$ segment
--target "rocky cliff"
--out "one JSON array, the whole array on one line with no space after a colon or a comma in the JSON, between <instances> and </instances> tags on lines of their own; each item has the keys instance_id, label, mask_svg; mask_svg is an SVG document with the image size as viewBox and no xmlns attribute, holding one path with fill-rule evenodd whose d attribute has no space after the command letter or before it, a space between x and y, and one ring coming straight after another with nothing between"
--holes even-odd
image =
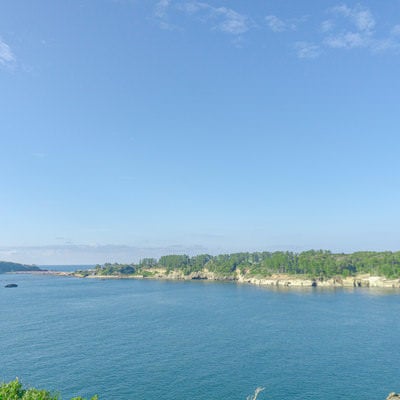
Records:
<instances>
[{"instance_id":1,"label":"rocky cliff","mask_svg":"<svg viewBox=\"0 0 400 400\"><path fill-rule=\"evenodd\" d=\"M79 277L98 278L128 278L139 279L143 278L154 279L179 280L198 280L221 281L232 281L245 284L250 284L262 286L289 287L364 287L389 288L400 288L400 279L386 279L385 277L371 276L366 274L353 277L317 278L312 278L302 275L274 274L270 276L254 276L238 270L229 274L224 275L210 271L206 269L186 274L181 270L176 270L168 271L162 268L143 269L144 275L138 274L129 275L124 274L104 275L99 275L93 272L88 274L83 275L79 272L71 274Z\"/></svg>"},{"instance_id":2,"label":"rocky cliff","mask_svg":"<svg viewBox=\"0 0 400 400\"><path fill-rule=\"evenodd\" d=\"M327 279L314 279L296 276L290 276L281 274L263 278L249 277L239 274L238 277L238 282L249 283L262 286L301 287L366 287L389 288L400 288L400 279L387 279L383 277L379 277L366 275L362 275L355 277L341 278L339 277Z\"/></svg>"}]
</instances>

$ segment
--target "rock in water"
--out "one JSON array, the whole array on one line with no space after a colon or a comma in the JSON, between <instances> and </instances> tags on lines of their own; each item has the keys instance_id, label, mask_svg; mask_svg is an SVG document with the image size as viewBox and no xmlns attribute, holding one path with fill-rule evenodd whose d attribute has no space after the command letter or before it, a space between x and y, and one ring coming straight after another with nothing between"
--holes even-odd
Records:
<instances>
[{"instance_id":1,"label":"rock in water","mask_svg":"<svg viewBox=\"0 0 400 400\"><path fill-rule=\"evenodd\" d=\"M400 400L400 394L397 394L393 392L391 393L390 393L386 400Z\"/></svg>"},{"instance_id":2,"label":"rock in water","mask_svg":"<svg viewBox=\"0 0 400 400\"><path fill-rule=\"evenodd\" d=\"M13 288L18 287L18 285L13 283L9 284L7 284L6 283L5 288Z\"/></svg>"}]
</instances>

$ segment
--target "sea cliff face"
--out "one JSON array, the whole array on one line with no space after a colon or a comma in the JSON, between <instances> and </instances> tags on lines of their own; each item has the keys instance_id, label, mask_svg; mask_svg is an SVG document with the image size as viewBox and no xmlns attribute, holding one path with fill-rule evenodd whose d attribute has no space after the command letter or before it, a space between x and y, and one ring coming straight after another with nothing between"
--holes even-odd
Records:
<instances>
[{"instance_id":1,"label":"sea cliff face","mask_svg":"<svg viewBox=\"0 0 400 400\"><path fill-rule=\"evenodd\" d=\"M288 287L345 287L396 288L400 288L400 279L387 279L383 277L364 275L359 275L355 277L349 277L345 278L339 277L331 278L327 279L321 278L314 279L306 276L297 275L293 276L284 274L276 274L264 277L257 277L249 275L238 270L231 274L222 275L205 269L187 274L182 271L176 270L168 271L162 268L155 268L148 271L152 275L102 275L90 274L84 277L93 278L111 278L116 279L120 278L145 279L182 280L188 281L193 280L224 281L230 281L245 284L249 284L261 286ZM80 273L72 275L80 277Z\"/></svg>"},{"instance_id":2,"label":"sea cliff face","mask_svg":"<svg viewBox=\"0 0 400 400\"><path fill-rule=\"evenodd\" d=\"M192 273L188 275L184 275L182 271L172 271L168 273L164 270L159 270L155 277L159 279L186 280L203 280L226 281L235 281L239 283L246 283L263 286L292 287L365 287L388 288L400 288L400 279L387 279L383 277L364 275L360 275L356 277L351 277L343 278L339 277L327 279L314 279L302 276L292 276L284 274L278 274L267 277L252 277L242 273L239 269L235 274L229 275L219 275L205 269L201 271Z\"/></svg>"},{"instance_id":3,"label":"sea cliff face","mask_svg":"<svg viewBox=\"0 0 400 400\"><path fill-rule=\"evenodd\" d=\"M167 272L164 270L158 270L154 277L160 279L183 280L204 280L227 281L234 281L238 279L235 274L230 275L226 275L216 274L206 269L200 271L189 273L191 274L186 275L181 271L173 271Z\"/></svg>"},{"instance_id":4,"label":"sea cliff face","mask_svg":"<svg viewBox=\"0 0 400 400\"><path fill-rule=\"evenodd\" d=\"M239 274L238 278L238 282L245 282L261 286L302 287L366 287L389 288L400 288L400 279L386 279L383 277L370 276L366 275L354 277L342 278L319 279L315 279L292 276L284 275L272 275L271 277L261 278L248 277Z\"/></svg>"}]
</instances>

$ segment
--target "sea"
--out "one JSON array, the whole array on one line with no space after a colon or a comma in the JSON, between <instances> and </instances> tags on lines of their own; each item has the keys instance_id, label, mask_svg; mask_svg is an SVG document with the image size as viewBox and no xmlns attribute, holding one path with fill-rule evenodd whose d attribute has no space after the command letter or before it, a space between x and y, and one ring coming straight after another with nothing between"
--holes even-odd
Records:
<instances>
[{"instance_id":1,"label":"sea","mask_svg":"<svg viewBox=\"0 0 400 400\"><path fill-rule=\"evenodd\" d=\"M279 289L240 284L202 281L108 280L22 274L0 274L0 381L10 381L17 377L27 386L46 388L60 394L64 400L78 395L87 397L96 394L103 400L245 400L258 387L264 387L257 400L319 400L384 400L391 391L400 391L399 345L400 341L400 290L363 288L329 288ZM61 266L58 270L71 270L90 266ZM6 283L17 283L18 288L3 288Z\"/></svg>"}]
</instances>

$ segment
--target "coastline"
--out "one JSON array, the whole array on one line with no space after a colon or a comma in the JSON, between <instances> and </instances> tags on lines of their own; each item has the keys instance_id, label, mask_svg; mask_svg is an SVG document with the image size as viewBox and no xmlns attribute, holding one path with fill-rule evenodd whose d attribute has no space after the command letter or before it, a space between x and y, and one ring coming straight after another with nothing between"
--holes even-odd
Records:
<instances>
[{"instance_id":1,"label":"coastline","mask_svg":"<svg viewBox=\"0 0 400 400\"><path fill-rule=\"evenodd\" d=\"M219 275L206 270L185 275L180 271L172 271L168 273L164 270L160 269L156 269L151 276L138 274L130 275L126 274L110 275L102 275L91 273L85 274L80 271L72 272L46 270L48 271L18 271L9 273L16 274L43 275L48 275L64 277L73 277L83 279L90 279L111 280L120 279L153 280L188 281L197 280L220 282L230 282L240 284L249 284L257 286L295 288L307 287L332 288L377 288L400 289L400 278L394 279L389 279L379 276L373 276L366 274L359 275L352 277L316 278L312 278L305 276L282 274L275 274L265 277L258 277L243 275L239 272L234 275Z\"/></svg>"},{"instance_id":2,"label":"coastline","mask_svg":"<svg viewBox=\"0 0 400 400\"><path fill-rule=\"evenodd\" d=\"M276 274L266 277L254 277L240 274L221 276L209 271L204 271L196 272L186 275L179 271L172 271L168 273L159 269L151 276L138 275L102 275L90 274L86 275L76 272L69 273L54 271L54 275L91 279L118 279L161 280L186 281L197 280L223 282L229 282L241 284L249 284L258 286L294 288L305 287L339 287L350 288L354 287L383 288L400 289L400 279L388 279L378 276L371 276L367 274L359 275L352 277L338 277L326 279L316 278L315 279L305 276L281 274Z\"/></svg>"}]
</instances>

